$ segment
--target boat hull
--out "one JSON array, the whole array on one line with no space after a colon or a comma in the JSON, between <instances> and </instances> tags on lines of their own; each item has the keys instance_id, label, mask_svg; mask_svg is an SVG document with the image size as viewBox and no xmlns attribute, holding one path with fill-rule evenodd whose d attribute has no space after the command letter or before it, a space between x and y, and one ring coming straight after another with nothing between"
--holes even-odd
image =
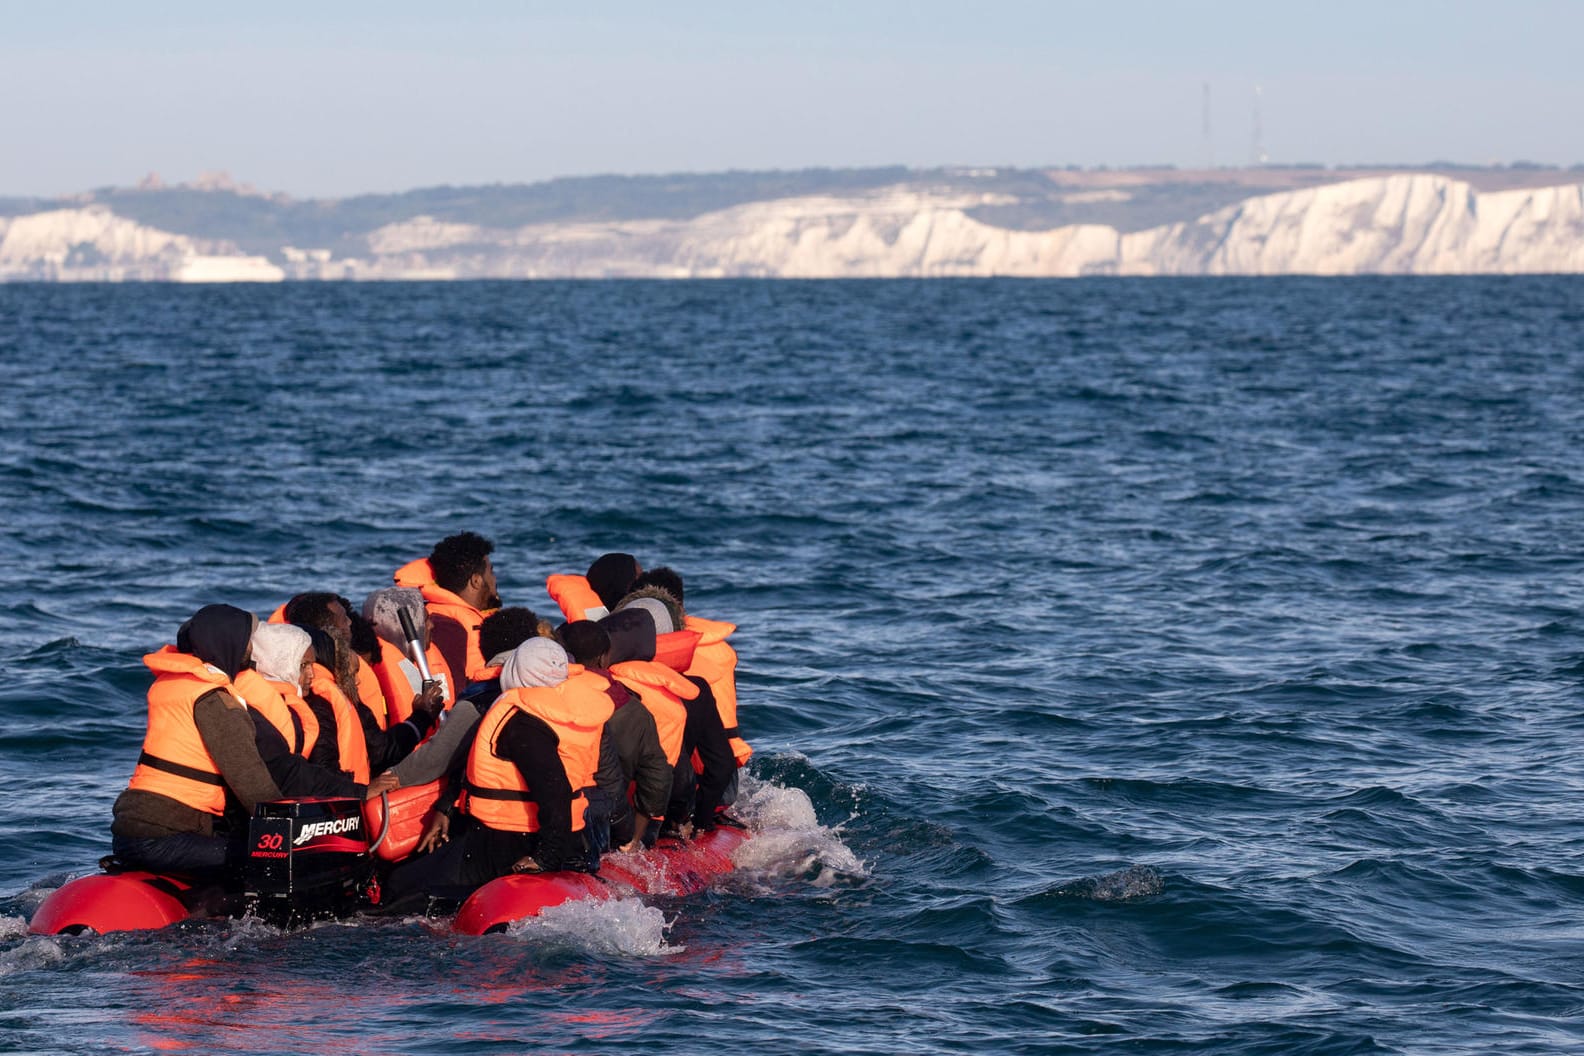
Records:
<instances>
[{"instance_id":1,"label":"boat hull","mask_svg":"<svg viewBox=\"0 0 1584 1056\"><path fill-rule=\"evenodd\" d=\"M513 874L488 882L466 900L456 916L455 929L462 934L479 935L506 931L513 923L539 915L543 910L577 900L601 900L625 894L680 896L698 893L733 868L732 853L748 836L741 830L722 827L686 842L666 840L656 848L636 854L611 856L602 862L599 876L576 873Z\"/></svg>"}]
</instances>

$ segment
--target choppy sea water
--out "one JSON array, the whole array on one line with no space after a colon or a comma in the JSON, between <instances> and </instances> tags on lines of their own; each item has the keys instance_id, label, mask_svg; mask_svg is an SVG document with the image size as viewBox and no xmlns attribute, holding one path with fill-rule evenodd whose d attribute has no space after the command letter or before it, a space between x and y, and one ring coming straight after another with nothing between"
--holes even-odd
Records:
<instances>
[{"instance_id":1,"label":"choppy sea water","mask_svg":"<svg viewBox=\"0 0 1584 1056\"><path fill-rule=\"evenodd\" d=\"M1572 278L1335 280L568 283L197 288L0 286L0 548L8 603L0 612L0 1050L504 1054L508 1052L1549 1053L1584 1050L1584 545L1584 284ZM297 590L331 589L360 598L441 536L466 527L493 537L504 599L547 610L542 579L614 548L684 571L692 610L740 624L742 725L756 748L744 810L761 834L732 880L699 898L572 908L504 935L467 939L420 920L339 923L284 934L249 921L98 938L28 938L24 923L43 894L93 867L142 738L143 654L201 604L222 600L264 613Z\"/></svg>"}]
</instances>

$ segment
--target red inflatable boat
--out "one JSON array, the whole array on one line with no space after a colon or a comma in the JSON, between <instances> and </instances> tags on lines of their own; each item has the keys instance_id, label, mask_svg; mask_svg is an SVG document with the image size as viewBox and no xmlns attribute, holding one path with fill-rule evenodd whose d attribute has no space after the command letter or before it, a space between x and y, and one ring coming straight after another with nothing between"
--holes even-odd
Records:
<instances>
[{"instance_id":1,"label":"red inflatable boat","mask_svg":"<svg viewBox=\"0 0 1584 1056\"><path fill-rule=\"evenodd\" d=\"M106 872L73 880L48 896L35 913L28 929L34 934L73 934L155 929L192 918L254 915L282 928L317 919L343 917L378 904L377 862L398 862L414 851L441 788L434 784L395 791L380 800L302 799L260 804L250 825L250 854L241 892L141 871ZM477 935L505 930L512 923L574 899L602 899L622 894L685 895L700 891L733 867L731 854L749 835L741 830L722 827L687 842L666 840L650 851L606 858L598 876L580 873L515 874L497 879L476 891L462 906L455 923L460 932Z\"/></svg>"}]
</instances>

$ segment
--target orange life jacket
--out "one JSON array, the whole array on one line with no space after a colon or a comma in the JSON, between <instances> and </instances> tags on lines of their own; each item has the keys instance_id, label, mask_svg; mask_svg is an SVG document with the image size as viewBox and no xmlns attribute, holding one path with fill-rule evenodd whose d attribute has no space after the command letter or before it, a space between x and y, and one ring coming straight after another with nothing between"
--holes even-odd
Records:
<instances>
[{"instance_id":1,"label":"orange life jacket","mask_svg":"<svg viewBox=\"0 0 1584 1056\"><path fill-rule=\"evenodd\" d=\"M381 729L388 729L388 705L379 679L372 665L371 666L360 654L357 658L358 665L356 683L360 702L367 706Z\"/></svg>"},{"instance_id":2,"label":"orange life jacket","mask_svg":"<svg viewBox=\"0 0 1584 1056\"><path fill-rule=\"evenodd\" d=\"M194 717L194 705L202 695L220 688L241 699L224 672L168 645L144 657L144 664L156 675L148 694L148 722L143 747L128 788L162 795L195 809L220 817L225 812L226 786L218 767L204 745Z\"/></svg>"},{"instance_id":3,"label":"orange life jacket","mask_svg":"<svg viewBox=\"0 0 1584 1056\"><path fill-rule=\"evenodd\" d=\"M519 711L546 721L558 738L558 754L573 792L570 826L573 832L583 829L587 790L593 787L604 723L614 713L607 679L574 663L568 667L568 678L558 686L520 688L503 693L481 720L466 768L466 811L485 826L508 832L535 832L540 828L536 805L529 798L528 786L517 766L497 753L497 740L503 725Z\"/></svg>"},{"instance_id":4,"label":"orange life jacket","mask_svg":"<svg viewBox=\"0 0 1584 1056\"><path fill-rule=\"evenodd\" d=\"M738 726L735 675L738 659L736 652L726 640L736 629L735 624L709 620L689 615L685 621L685 628L701 633L699 643L694 652L692 664L686 669L685 674L701 677L710 685L730 745L739 767L746 765L752 754L752 747L741 737Z\"/></svg>"},{"instance_id":5,"label":"orange life jacket","mask_svg":"<svg viewBox=\"0 0 1584 1056\"><path fill-rule=\"evenodd\" d=\"M233 683L252 709L265 718L280 734L292 753L307 757L317 742L319 731L318 719L302 699L297 686L268 679L254 669L247 669L238 673Z\"/></svg>"},{"instance_id":6,"label":"orange life jacket","mask_svg":"<svg viewBox=\"0 0 1584 1056\"><path fill-rule=\"evenodd\" d=\"M633 692L654 718L661 745L670 764L675 766L679 758L683 742L687 713L682 701L697 699L700 690L680 674L658 662L634 660L617 663L609 669L610 675Z\"/></svg>"},{"instance_id":7,"label":"orange life jacket","mask_svg":"<svg viewBox=\"0 0 1584 1056\"><path fill-rule=\"evenodd\" d=\"M701 636L697 631L684 629L657 636L655 661L678 672L686 672L691 665Z\"/></svg>"},{"instance_id":8,"label":"orange life jacket","mask_svg":"<svg viewBox=\"0 0 1584 1056\"><path fill-rule=\"evenodd\" d=\"M547 591L569 622L592 618L598 619L607 613L603 602L583 575L555 574L548 577L546 584ZM595 609L600 610L596 616L591 617L586 614Z\"/></svg>"},{"instance_id":9,"label":"orange life jacket","mask_svg":"<svg viewBox=\"0 0 1584 1056\"><path fill-rule=\"evenodd\" d=\"M404 649L380 639L381 659L373 668L387 706L387 729L410 718L412 713L412 700L418 691L412 684L401 667L401 660L408 659ZM445 678L447 688L443 708L448 709L455 700L456 688L449 669L439 651L431 644L426 649L426 659L432 675Z\"/></svg>"},{"instance_id":10,"label":"orange life jacket","mask_svg":"<svg viewBox=\"0 0 1584 1056\"><path fill-rule=\"evenodd\" d=\"M367 785L370 775L370 766L364 734L356 710L339 687L332 672L321 664L315 663L310 687L312 692L330 703L336 722L335 735L341 769L351 774L354 782Z\"/></svg>"},{"instance_id":11,"label":"orange life jacket","mask_svg":"<svg viewBox=\"0 0 1584 1056\"><path fill-rule=\"evenodd\" d=\"M266 622L273 624L284 624L288 622L285 613L287 603L283 603L271 613Z\"/></svg>"},{"instance_id":12,"label":"orange life jacket","mask_svg":"<svg viewBox=\"0 0 1584 1056\"><path fill-rule=\"evenodd\" d=\"M393 576L394 583L396 587L419 588L434 582L434 574L428 558L424 557L411 561L397 570Z\"/></svg>"},{"instance_id":13,"label":"orange life jacket","mask_svg":"<svg viewBox=\"0 0 1584 1056\"><path fill-rule=\"evenodd\" d=\"M298 686L287 683L272 682L268 683L276 689L287 706L297 718L302 730L302 743L297 753L307 758L316 746L322 733L319 719L302 695Z\"/></svg>"},{"instance_id":14,"label":"orange life jacket","mask_svg":"<svg viewBox=\"0 0 1584 1056\"><path fill-rule=\"evenodd\" d=\"M442 652L451 671L464 673L469 683L483 681L482 673L487 665L486 658L482 657L479 644L479 630L484 618L483 613L456 594L431 582L421 587L428 612L435 626L433 637L445 642L447 647Z\"/></svg>"}]
</instances>

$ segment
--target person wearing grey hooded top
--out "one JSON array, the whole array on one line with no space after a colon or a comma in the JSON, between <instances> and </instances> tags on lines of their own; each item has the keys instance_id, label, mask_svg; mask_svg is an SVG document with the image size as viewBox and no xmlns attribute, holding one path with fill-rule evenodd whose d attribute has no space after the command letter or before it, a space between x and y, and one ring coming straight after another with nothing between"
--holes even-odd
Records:
<instances>
[{"instance_id":1,"label":"person wearing grey hooded top","mask_svg":"<svg viewBox=\"0 0 1584 1056\"><path fill-rule=\"evenodd\" d=\"M377 773L405 759L428 732L442 706L442 691L435 687L421 690L417 668L405 657L401 662L403 673L413 687L412 718L383 729L366 702L359 699L356 704L360 722L363 727L371 771ZM405 609L417 621L421 634L425 626L425 613L421 591L408 588L386 588L371 593L365 601L362 616L379 638L405 651L405 635L398 614ZM368 789L371 798L396 786L377 787L372 781Z\"/></svg>"},{"instance_id":2,"label":"person wearing grey hooded top","mask_svg":"<svg viewBox=\"0 0 1584 1056\"><path fill-rule=\"evenodd\" d=\"M449 710L439 729L413 752L371 783L372 793L427 783L459 769L465 763L477 724L502 692L500 675L469 687ZM538 618L529 608L507 606L486 618L479 630L479 644L492 668L504 669L507 664L514 664L514 675L522 686L552 686L565 679L565 653L548 637L535 640L540 628Z\"/></svg>"},{"instance_id":3,"label":"person wearing grey hooded top","mask_svg":"<svg viewBox=\"0 0 1584 1056\"><path fill-rule=\"evenodd\" d=\"M672 768L665 754L653 716L625 686L611 678L610 693L615 708L602 733L595 791L590 792L585 831L593 861L613 845L622 852L635 851L644 846L651 820L662 819L673 783ZM653 659L655 652L655 622L645 613L635 611L624 615L607 616L598 623L580 621L562 626L557 633L575 661L603 675L610 666L624 661ZM632 803L628 803L627 788L634 787Z\"/></svg>"}]
</instances>

